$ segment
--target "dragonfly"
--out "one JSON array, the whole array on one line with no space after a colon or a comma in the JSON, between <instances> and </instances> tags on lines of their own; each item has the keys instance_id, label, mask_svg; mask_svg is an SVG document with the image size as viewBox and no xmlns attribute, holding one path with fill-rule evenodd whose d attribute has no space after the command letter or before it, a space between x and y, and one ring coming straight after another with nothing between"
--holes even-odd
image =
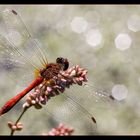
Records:
<instances>
[{"instance_id":1,"label":"dragonfly","mask_svg":"<svg viewBox=\"0 0 140 140\"><path fill-rule=\"evenodd\" d=\"M6 113L12 109L24 96L34 89L39 85L45 80L47 84L53 84L52 77L56 76L61 72L59 71L64 71L68 70L69 66L69 62L67 58L58 57L54 63L48 63L47 56L46 57L47 52L43 48L38 40L32 37L21 17L15 10L10 9L6 9L0 13L2 16L1 21L4 27L0 32L0 43L2 47L0 48L2 53L1 54L2 57L0 61L2 69L7 70L11 75L12 71L20 79L22 79L22 76L27 74L27 78L29 75L34 75L34 79L32 79L29 84L28 80L26 81L29 85L21 92L14 97L9 100L5 104L0 110L0 116ZM60 95L64 98L58 97L52 99L54 100L47 102L47 111L52 117L56 117L54 119L63 121L69 118L71 121L72 117L71 112L75 112L73 116L73 125L77 125L80 123L75 123L76 120L80 122L86 119L85 124L87 128L90 124L92 127L91 118L95 125L96 121L93 116L84 106L88 105L93 102L93 98L96 96L104 97L110 100L110 95L104 93L106 92L97 92L92 89L92 85L88 84L85 84L82 89L82 86L74 88L68 89L66 94ZM22 83L25 80L21 80ZM57 106L57 109L54 108ZM82 93L85 92L85 94ZM80 90L81 87L81 92Z\"/></svg>"}]
</instances>

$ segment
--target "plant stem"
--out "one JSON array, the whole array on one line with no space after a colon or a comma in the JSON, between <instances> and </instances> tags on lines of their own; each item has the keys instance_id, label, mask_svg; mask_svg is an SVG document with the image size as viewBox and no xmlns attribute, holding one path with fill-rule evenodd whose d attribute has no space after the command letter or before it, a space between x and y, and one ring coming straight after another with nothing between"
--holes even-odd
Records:
<instances>
[{"instance_id":1,"label":"plant stem","mask_svg":"<svg viewBox=\"0 0 140 140\"><path fill-rule=\"evenodd\" d=\"M24 108L24 109L21 114L18 118L16 122L15 123L16 126L17 124L20 120L21 118L28 108ZM10 135L13 136L13 135L15 131L16 130L12 130L11 128L11 132Z\"/></svg>"}]
</instances>

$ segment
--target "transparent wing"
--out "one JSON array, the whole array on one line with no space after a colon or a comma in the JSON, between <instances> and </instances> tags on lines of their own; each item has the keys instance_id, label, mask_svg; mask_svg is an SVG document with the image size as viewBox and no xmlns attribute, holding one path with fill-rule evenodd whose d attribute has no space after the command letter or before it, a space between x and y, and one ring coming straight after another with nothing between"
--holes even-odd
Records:
<instances>
[{"instance_id":1,"label":"transparent wing","mask_svg":"<svg viewBox=\"0 0 140 140\"><path fill-rule=\"evenodd\" d=\"M85 111L85 108L81 107L83 106L79 104L74 100L71 100L71 99L64 95L57 97L49 101L45 108L47 113L51 114L51 117L56 121L59 123L63 123L68 125L74 128L77 135L78 134L94 134L96 130L97 125L96 124L92 119L93 116Z\"/></svg>"},{"instance_id":2,"label":"transparent wing","mask_svg":"<svg viewBox=\"0 0 140 140\"><path fill-rule=\"evenodd\" d=\"M37 39L33 39L31 35L27 29L27 28L19 15L13 10L7 9L1 12L2 18L2 19L4 22L6 35L5 35L7 39L11 42L13 50L14 50L20 54L26 57L25 58L25 59L28 58L28 63L32 58L32 64L36 63L35 64L37 65L37 62L40 63L41 61L41 65L39 65L39 67L41 66L47 62L47 58L45 54L43 53L42 49L43 49L41 45L38 41ZM40 61L37 61L37 59L38 57L38 60ZM35 57L37 56L37 58Z\"/></svg>"},{"instance_id":3,"label":"transparent wing","mask_svg":"<svg viewBox=\"0 0 140 140\"><path fill-rule=\"evenodd\" d=\"M7 76L15 82L13 83L18 83L18 84L23 86L24 85L25 85L33 80L34 76L34 69L29 63L25 63L27 62L19 55L14 51L7 47L10 45L1 35L0 37L0 45L2 45L2 47L0 51L0 68L1 72ZM26 78L27 77L29 78Z\"/></svg>"},{"instance_id":4,"label":"transparent wing","mask_svg":"<svg viewBox=\"0 0 140 140\"><path fill-rule=\"evenodd\" d=\"M73 86L68 89L63 93L60 95L55 97L48 101L48 102L45 108L46 108L46 112L47 112L59 123L63 123L74 128L75 130L75 134L98 134L96 133L98 125L98 120L96 124L95 121L99 119L97 118L96 117L96 110L98 109L96 108L104 110L108 105L111 105L107 107L112 107L113 103L114 105L114 100L111 98L110 97L111 93L107 92L100 91L94 88L88 83L87 85L79 86Z\"/></svg>"},{"instance_id":5,"label":"transparent wing","mask_svg":"<svg viewBox=\"0 0 140 140\"><path fill-rule=\"evenodd\" d=\"M14 80L17 77L21 80L23 76L26 80L22 80L24 81L28 80L30 77L34 78L31 76L28 75L33 75L33 73L35 68L37 69L41 68L45 65L47 64L47 59L46 55L44 55L42 46L41 45L37 39L32 38L32 37L24 23L21 18L14 10L7 9L1 12L0 13L0 60L1 68L9 71L12 70L10 71L14 74L8 74L11 75L15 75ZM20 77L19 77L18 76L18 72L19 74Z\"/></svg>"}]
</instances>

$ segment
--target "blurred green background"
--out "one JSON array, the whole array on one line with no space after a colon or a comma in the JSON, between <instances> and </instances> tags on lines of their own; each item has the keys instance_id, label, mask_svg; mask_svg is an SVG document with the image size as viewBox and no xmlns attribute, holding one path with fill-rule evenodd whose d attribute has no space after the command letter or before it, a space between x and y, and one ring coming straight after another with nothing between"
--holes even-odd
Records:
<instances>
[{"instance_id":1,"label":"blurred green background","mask_svg":"<svg viewBox=\"0 0 140 140\"><path fill-rule=\"evenodd\" d=\"M7 8L13 9L18 12L28 28L30 33L36 38L37 38L44 47L46 51L49 62L53 62L56 58L60 56L68 58L71 66L78 64L88 70L88 77L97 91L104 90L108 90L107 94L112 94L117 101L101 100L99 93L96 98L99 98L97 102L93 95L88 98L85 95L80 97L81 103L93 114L97 121L97 129L91 134L104 135L116 135L121 134L131 135L140 134L140 124L139 126L140 118L140 97L139 93L140 87L140 68L139 63L140 57L139 53L140 35L140 6L132 5L65 5L0 5L0 12ZM38 135L43 132L47 132L61 122L76 129L81 128L84 130L74 134L88 134L89 129L85 126L89 124L83 122L80 118L77 121L78 115L76 112L72 115L65 112L61 117L61 105L57 110L57 104L61 104L56 100L56 108L50 108L50 111L55 112L50 116L46 114L47 110L46 105L40 110L36 110L32 108L23 116L22 120L24 127L22 131L15 134L20 135ZM2 106L7 100L15 95L24 88L22 87L7 77L7 72L1 72L0 89L0 106ZM0 135L9 135L10 131L7 126L7 120L17 121L16 120L20 113L22 104L25 100L25 97L15 108L6 114L0 117ZM72 90L78 93L84 92L80 88ZM61 118L56 121L55 117ZM88 91L83 93L88 95ZM66 123L64 118L67 118ZM18 77L20 81L20 77Z\"/></svg>"}]
</instances>

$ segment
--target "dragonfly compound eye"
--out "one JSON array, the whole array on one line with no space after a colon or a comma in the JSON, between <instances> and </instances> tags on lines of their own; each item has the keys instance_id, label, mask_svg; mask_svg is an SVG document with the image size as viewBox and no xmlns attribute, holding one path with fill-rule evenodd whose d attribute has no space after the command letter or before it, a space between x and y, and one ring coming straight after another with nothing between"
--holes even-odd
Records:
<instances>
[{"instance_id":1,"label":"dragonfly compound eye","mask_svg":"<svg viewBox=\"0 0 140 140\"><path fill-rule=\"evenodd\" d=\"M56 59L56 63L61 64L65 63L64 62L64 58L60 57L59 57Z\"/></svg>"},{"instance_id":2,"label":"dragonfly compound eye","mask_svg":"<svg viewBox=\"0 0 140 140\"><path fill-rule=\"evenodd\" d=\"M62 65L64 71L68 69L69 65L69 64L68 60L61 57L58 57L56 60L57 63L61 65Z\"/></svg>"},{"instance_id":3,"label":"dragonfly compound eye","mask_svg":"<svg viewBox=\"0 0 140 140\"><path fill-rule=\"evenodd\" d=\"M64 71L68 69L69 65L69 63L67 59L64 59L63 68Z\"/></svg>"}]
</instances>

